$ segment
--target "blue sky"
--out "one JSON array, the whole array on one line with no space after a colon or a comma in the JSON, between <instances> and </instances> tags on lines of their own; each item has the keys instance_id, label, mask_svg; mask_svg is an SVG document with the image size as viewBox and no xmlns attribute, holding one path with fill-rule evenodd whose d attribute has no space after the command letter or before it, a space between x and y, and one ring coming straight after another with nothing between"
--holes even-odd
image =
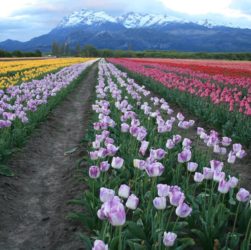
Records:
<instances>
[{"instance_id":1,"label":"blue sky","mask_svg":"<svg viewBox=\"0 0 251 250\"><path fill-rule=\"evenodd\" d=\"M220 22L232 23L241 27L251 27L251 0L6 0L2 0L0 12L0 42L9 38L12 39L24 41L48 32L58 24L62 17L82 8L87 8L95 10L103 10L108 12L109 14L116 15L131 11L151 13L163 13L191 20L199 20L207 18Z\"/></svg>"}]
</instances>

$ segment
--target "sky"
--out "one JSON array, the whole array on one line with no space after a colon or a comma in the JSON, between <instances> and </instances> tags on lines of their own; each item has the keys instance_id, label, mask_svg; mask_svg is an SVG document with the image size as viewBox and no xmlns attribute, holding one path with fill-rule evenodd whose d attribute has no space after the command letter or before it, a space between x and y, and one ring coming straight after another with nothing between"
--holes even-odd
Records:
<instances>
[{"instance_id":1,"label":"sky","mask_svg":"<svg viewBox=\"0 0 251 250\"><path fill-rule=\"evenodd\" d=\"M193 21L206 19L210 19L222 23L230 23L237 26L244 27L251 27L251 0L0 0L0 41L10 39L22 41L26 41L34 37L47 33L57 25L64 16L68 15L72 12L85 8L95 10L102 10L112 15L119 15L130 11L148 13L160 13L178 17Z\"/></svg>"}]
</instances>

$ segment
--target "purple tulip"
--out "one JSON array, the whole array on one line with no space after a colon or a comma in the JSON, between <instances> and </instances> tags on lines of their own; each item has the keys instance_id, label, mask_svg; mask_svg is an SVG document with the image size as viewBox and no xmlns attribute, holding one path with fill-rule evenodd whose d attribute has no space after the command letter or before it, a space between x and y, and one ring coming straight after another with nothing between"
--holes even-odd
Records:
<instances>
[{"instance_id":1,"label":"purple tulip","mask_svg":"<svg viewBox=\"0 0 251 250\"><path fill-rule=\"evenodd\" d=\"M190 161L190 160L192 156L192 154L190 150L189 149L185 149L180 153L178 155L178 162L182 163Z\"/></svg>"},{"instance_id":2,"label":"purple tulip","mask_svg":"<svg viewBox=\"0 0 251 250\"><path fill-rule=\"evenodd\" d=\"M228 182L223 179L223 180L220 181L218 187L218 191L221 193L225 194L229 192L230 188L230 186Z\"/></svg>"},{"instance_id":3,"label":"purple tulip","mask_svg":"<svg viewBox=\"0 0 251 250\"><path fill-rule=\"evenodd\" d=\"M204 175L198 172L195 172L194 177L194 181L198 183L201 183L204 179Z\"/></svg>"},{"instance_id":4,"label":"purple tulip","mask_svg":"<svg viewBox=\"0 0 251 250\"><path fill-rule=\"evenodd\" d=\"M141 144L139 151L141 154L142 155L144 156L149 145L149 142L147 141L142 141Z\"/></svg>"},{"instance_id":5,"label":"purple tulip","mask_svg":"<svg viewBox=\"0 0 251 250\"><path fill-rule=\"evenodd\" d=\"M175 147L175 143L172 141L174 140L168 139L166 143L166 148L171 149Z\"/></svg>"},{"instance_id":6,"label":"purple tulip","mask_svg":"<svg viewBox=\"0 0 251 250\"><path fill-rule=\"evenodd\" d=\"M183 192L176 190L172 191L170 191L169 196L171 205L176 206L177 206L185 200L185 196Z\"/></svg>"},{"instance_id":7,"label":"purple tulip","mask_svg":"<svg viewBox=\"0 0 251 250\"><path fill-rule=\"evenodd\" d=\"M130 131L129 130L130 126L126 123L122 123L121 126L121 131L122 133L126 133Z\"/></svg>"},{"instance_id":8,"label":"purple tulip","mask_svg":"<svg viewBox=\"0 0 251 250\"><path fill-rule=\"evenodd\" d=\"M201 133L205 133L205 130L203 128L199 127L197 127L197 135L200 135Z\"/></svg>"},{"instance_id":9,"label":"purple tulip","mask_svg":"<svg viewBox=\"0 0 251 250\"><path fill-rule=\"evenodd\" d=\"M179 121L183 121L185 118L182 113L179 112L177 115L177 117Z\"/></svg>"},{"instance_id":10,"label":"purple tulip","mask_svg":"<svg viewBox=\"0 0 251 250\"><path fill-rule=\"evenodd\" d=\"M173 140L174 143L177 144L180 142L181 142L182 138L180 135L174 135L172 140Z\"/></svg>"},{"instance_id":11,"label":"purple tulip","mask_svg":"<svg viewBox=\"0 0 251 250\"><path fill-rule=\"evenodd\" d=\"M99 158L98 155L98 151L94 151L89 153L91 160L97 160Z\"/></svg>"},{"instance_id":12,"label":"purple tulip","mask_svg":"<svg viewBox=\"0 0 251 250\"><path fill-rule=\"evenodd\" d=\"M160 148L155 150L152 149L150 152L150 156L151 156L156 160L160 160L164 158L166 154L165 150L164 150Z\"/></svg>"},{"instance_id":13,"label":"purple tulip","mask_svg":"<svg viewBox=\"0 0 251 250\"><path fill-rule=\"evenodd\" d=\"M158 210L164 210L166 207L166 202L167 204L166 197L156 197L153 201L153 203L154 207Z\"/></svg>"},{"instance_id":14,"label":"purple tulip","mask_svg":"<svg viewBox=\"0 0 251 250\"><path fill-rule=\"evenodd\" d=\"M183 202L184 203L179 204L175 211L177 216L183 218L184 218L190 215L192 211L192 208L187 205L187 204Z\"/></svg>"},{"instance_id":15,"label":"purple tulip","mask_svg":"<svg viewBox=\"0 0 251 250\"><path fill-rule=\"evenodd\" d=\"M170 186L169 186L166 184L157 184L158 196L163 197L167 197L169 194Z\"/></svg>"},{"instance_id":16,"label":"purple tulip","mask_svg":"<svg viewBox=\"0 0 251 250\"><path fill-rule=\"evenodd\" d=\"M139 199L136 195L132 194L128 197L126 204L126 207L132 210L135 210L137 208L139 201Z\"/></svg>"},{"instance_id":17,"label":"purple tulip","mask_svg":"<svg viewBox=\"0 0 251 250\"><path fill-rule=\"evenodd\" d=\"M165 168L164 167L161 163L157 162L153 162L155 163L148 164L146 167L146 171L148 175L148 176L153 177L161 176L163 173Z\"/></svg>"},{"instance_id":18,"label":"purple tulip","mask_svg":"<svg viewBox=\"0 0 251 250\"><path fill-rule=\"evenodd\" d=\"M249 191L245 190L247 189L241 188L240 189L236 195L236 199L241 202L246 202L250 199L250 195Z\"/></svg>"},{"instance_id":19,"label":"purple tulip","mask_svg":"<svg viewBox=\"0 0 251 250\"><path fill-rule=\"evenodd\" d=\"M94 245L92 248L92 250L108 250L108 245L107 245L101 240L95 240Z\"/></svg>"},{"instance_id":20,"label":"purple tulip","mask_svg":"<svg viewBox=\"0 0 251 250\"><path fill-rule=\"evenodd\" d=\"M89 169L89 174L90 178L95 179L97 179L100 175L100 170L98 166L91 166Z\"/></svg>"},{"instance_id":21,"label":"purple tulip","mask_svg":"<svg viewBox=\"0 0 251 250\"><path fill-rule=\"evenodd\" d=\"M240 144L233 144L232 149L233 147L233 152L236 153L242 150L242 145Z\"/></svg>"},{"instance_id":22,"label":"purple tulip","mask_svg":"<svg viewBox=\"0 0 251 250\"><path fill-rule=\"evenodd\" d=\"M141 170L145 170L146 162L144 160L134 159L133 161L133 165L136 169L137 168Z\"/></svg>"},{"instance_id":23,"label":"purple tulip","mask_svg":"<svg viewBox=\"0 0 251 250\"><path fill-rule=\"evenodd\" d=\"M124 159L123 159L119 157L113 157L112 160L111 166L116 169L118 169L122 168L122 167L124 163Z\"/></svg>"},{"instance_id":24,"label":"purple tulip","mask_svg":"<svg viewBox=\"0 0 251 250\"><path fill-rule=\"evenodd\" d=\"M231 188L235 188L238 184L239 180L235 177L230 177L229 180L229 184Z\"/></svg>"},{"instance_id":25,"label":"purple tulip","mask_svg":"<svg viewBox=\"0 0 251 250\"><path fill-rule=\"evenodd\" d=\"M100 201L104 203L105 202L109 201L113 199L115 195L115 191L114 190L102 187L100 189L100 193L99 195Z\"/></svg>"},{"instance_id":26,"label":"purple tulip","mask_svg":"<svg viewBox=\"0 0 251 250\"><path fill-rule=\"evenodd\" d=\"M185 148L190 149L192 144L192 141L190 139L186 138L184 138L182 144L183 148Z\"/></svg>"},{"instance_id":27,"label":"purple tulip","mask_svg":"<svg viewBox=\"0 0 251 250\"><path fill-rule=\"evenodd\" d=\"M107 144L107 155L110 156L114 156L117 152L119 149L119 147L114 146L116 145L111 144Z\"/></svg>"},{"instance_id":28,"label":"purple tulip","mask_svg":"<svg viewBox=\"0 0 251 250\"><path fill-rule=\"evenodd\" d=\"M219 182L225 179L225 173L223 172L218 171L214 171L213 180L217 182Z\"/></svg>"},{"instance_id":29,"label":"purple tulip","mask_svg":"<svg viewBox=\"0 0 251 250\"><path fill-rule=\"evenodd\" d=\"M231 164L234 164L236 160L236 156L234 152L232 151L230 151L228 155L228 157L227 162Z\"/></svg>"},{"instance_id":30,"label":"purple tulip","mask_svg":"<svg viewBox=\"0 0 251 250\"><path fill-rule=\"evenodd\" d=\"M110 166L111 165L107 162L109 161L104 161L100 163L100 171L103 172L107 172L109 170Z\"/></svg>"},{"instance_id":31,"label":"purple tulip","mask_svg":"<svg viewBox=\"0 0 251 250\"><path fill-rule=\"evenodd\" d=\"M246 150L241 150L236 153L236 157L240 159L244 158L247 154L245 151Z\"/></svg>"},{"instance_id":32,"label":"purple tulip","mask_svg":"<svg viewBox=\"0 0 251 250\"><path fill-rule=\"evenodd\" d=\"M118 191L118 195L123 198L128 198L130 194L130 187L128 185L122 184L119 189Z\"/></svg>"},{"instance_id":33,"label":"purple tulip","mask_svg":"<svg viewBox=\"0 0 251 250\"><path fill-rule=\"evenodd\" d=\"M175 233L171 232L164 232L163 240L163 244L167 247L170 247L174 245L175 243L175 239L176 241L177 235Z\"/></svg>"},{"instance_id":34,"label":"purple tulip","mask_svg":"<svg viewBox=\"0 0 251 250\"><path fill-rule=\"evenodd\" d=\"M109 202L110 207L109 208L108 219L111 224L111 225L116 226L121 226L125 224L126 220L126 215L124 205L116 200L114 201L116 202Z\"/></svg>"},{"instance_id":35,"label":"purple tulip","mask_svg":"<svg viewBox=\"0 0 251 250\"><path fill-rule=\"evenodd\" d=\"M187 165L187 170L190 172L195 172L197 170L198 166L198 164L194 162L188 162Z\"/></svg>"},{"instance_id":36,"label":"purple tulip","mask_svg":"<svg viewBox=\"0 0 251 250\"><path fill-rule=\"evenodd\" d=\"M210 168L204 167L203 170L204 179L208 180L213 179L214 171Z\"/></svg>"},{"instance_id":37,"label":"purple tulip","mask_svg":"<svg viewBox=\"0 0 251 250\"><path fill-rule=\"evenodd\" d=\"M222 142L221 142L223 146L229 146L232 142L231 138L227 137L222 137Z\"/></svg>"},{"instance_id":38,"label":"purple tulip","mask_svg":"<svg viewBox=\"0 0 251 250\"><path fill-rule=\"evenodd\" d=\"M211 169L215 171L219 171L218 172L222 171L224 165L223 162L222 162L215 160L211 160L210 163Z\"/></svg>"}]
</instances>

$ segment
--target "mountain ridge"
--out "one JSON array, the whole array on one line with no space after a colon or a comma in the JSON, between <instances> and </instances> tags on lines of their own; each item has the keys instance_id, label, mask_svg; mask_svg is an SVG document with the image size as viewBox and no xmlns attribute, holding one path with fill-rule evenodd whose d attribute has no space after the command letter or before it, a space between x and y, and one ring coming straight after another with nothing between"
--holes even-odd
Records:
<instances>
[{"instance_id":1,"label":"mountain ridge","mask_svg":"<svg viewBox=\"0 0 251 250\"><path fill-rule=\"evenodd\" d=\"M200 52L251 52L251 29L245 29L234 27L230 27L215 23L208 20L202 20L198 22L192 22L187 20L169 16L164 14L146 14L131 12L125 14L117 17L112 16L103 11L96 11L83 9L79 11L76 11L62 19L57 26L48 33L34 38L26 42L21 42L13 40L7 40L0 43L0 49L12 51L14 50L33 51L38 49L44 52L50 52L52 42L57 42L61 44L68 44L72 50L79 44L83 45L88 44L92 44L99 49L120 49L124 50L128 49L139 50L170 50Z\"/></svg>"}]
</instances>

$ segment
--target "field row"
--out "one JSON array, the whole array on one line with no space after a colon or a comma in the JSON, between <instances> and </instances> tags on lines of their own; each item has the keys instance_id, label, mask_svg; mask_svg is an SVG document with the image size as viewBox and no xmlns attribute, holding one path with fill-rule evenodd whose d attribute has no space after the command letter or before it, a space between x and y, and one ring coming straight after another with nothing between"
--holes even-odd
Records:
<instances>
[{"instance_id":1,"label":"field row","mask_svg":"<svg viewBox=\"0 0 251 250\"><path fill-rule=\"evenodd\" d=\"M137 80L148 83L148 87L153 90L164 94L172 102L180 106L189 111L212 126L218 128L223 135L231 136L234 140L242 142L248 146L251 142L251 77L230 77L219 73L224 72L228 72L228 69L219 68L218 74L211 75L205 69L202 73L199 66L196 63L196 70L191 68L190 63L172 63L167 60L167 62L157 61L152 62L148 60L112 59L109 61L117 64L134 73ZM213 68L208 65L209 72ZM157 85L156 83L163 85L162 87Z\"/></svg>"},{"instance_id":2,"label":"field row","mask_svg":"<svg viewBox=\"0 0 251 250\"><path fill-rule=\"evenodd\" d=\"M218 133L213 130L209 132L198 126L196 137L191 137L191 128L196 125L194 120L189 120L180 112L175 114L169 103L164 99L155 96L113 65L102 60L99 64L99 73L95 104L92 107L95 114L92 127L86 137L89 142L89 169L85 174L85 183L89 188L84 194L83 199L74 201L84 206L84 212L75 213L73 217L82 221L87 230L92 235L83 236L88 249L157 249L201 249L249 249L251 237L251 223L250 194L248 190L240 187L239 179L232 174L232 167L235 163L245 157L246 153L241 144L233 143L230 137L220 137Z\"/></svg>"},{"instance_id":3,"label":"field row","mask_svg":"<svg viewBox=\"0 0 251 250\"><path fill-rule=\"evenodd\" d=\"M6 88L25 82L29 81L36 78L41 77L49 73L74 64L82 63L90 59L86 58L60 58L58 59L36 60L14 61L0 62L0 89Z\"/></svg>"},{"instance_id":4,"label":"field row","mask_svg":"<svg viewBox=\"0 0 251 250\"><path fill-rule=\"evenodd\" d=\"M53 107L81 80L82 75L84 78L84 73L89 66L93 64L96 60L82 59L73 60L65 61L65 65L74 64L70 66L65 67L57 72L48 74L40 80L34 80L27 82L1 90L0 91L0 174L10 174L7 167L2 164L7 156L14 152L16 147L22 146L26 138L31 132L48 114ZM76 62L82 61L83 63L72 64ZM59 64L55 64L57 68Z\"/></svg>"}]
</instances>

